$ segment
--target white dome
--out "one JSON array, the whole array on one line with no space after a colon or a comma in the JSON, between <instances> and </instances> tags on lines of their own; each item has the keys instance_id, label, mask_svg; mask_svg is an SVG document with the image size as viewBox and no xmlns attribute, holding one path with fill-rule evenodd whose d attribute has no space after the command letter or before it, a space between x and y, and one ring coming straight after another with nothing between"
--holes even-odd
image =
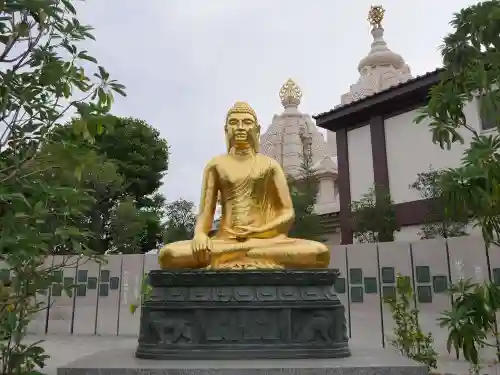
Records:
<instances>
[{"instance_id":1,"label":"white dome","mask_svg":"<svg viewBox=\"0 0 500 375\"><path fill-rule=\"evenodd\" d=\"M391 65L397 69L402 69L405 64L405 62L402 56L390 50L387 45L383 37L384 29L382 28L376 28L371 31L374 40L371 46L371 49L368 55L361 60L358 66L358 71L361 73L365 67L373 67L385 65Z\"/></svg>"},{"instance_id":2,"label":"white dome","mask_svg":"<svg viewBox=\"0 0 500 375\"><path fill-rule=\"evenodd\" d=\"M354 84L350 86L350 91L341 96L341 105L345 105L372 95L405 82L413 78L409 67L406 63L402 56L390 50L384 38L384 30L381 24L383 17L383 10L381 17L378 13L376 22L372 23L373 28L371 32L373 39L370 51L367 56L361 59L357 67L360 74L358 81Z\"/></svg>"}]
</instances>

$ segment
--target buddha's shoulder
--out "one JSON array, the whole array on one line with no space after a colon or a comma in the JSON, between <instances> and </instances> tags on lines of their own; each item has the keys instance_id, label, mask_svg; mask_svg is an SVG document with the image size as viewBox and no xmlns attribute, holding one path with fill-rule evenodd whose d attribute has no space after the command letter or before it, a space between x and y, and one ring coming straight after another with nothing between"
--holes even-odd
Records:
<instances>
[{"instance_id":1,"label":"buddha's shoulder","mask_svg":"<svg viewBox=\"0 0 500 375\"><path fill-rule=\"evenodd\" d=\"M211 168L215 167L220 164L224 162L227 158L227 154L222 154L212 158L206 165L206 168Z\"/></svg>"},{"instance_id":2,"label":"buddha's shoulder","mask_svg":"<svg viewBox=\"0 0 500 375\"><path fill-rule=\"evenodd\" d=\"M271 168L280 168L280 165L275 159L263 154L259 154L261 153L257 154L258 162L268 165Z\"/></svg>"}]
</instances>

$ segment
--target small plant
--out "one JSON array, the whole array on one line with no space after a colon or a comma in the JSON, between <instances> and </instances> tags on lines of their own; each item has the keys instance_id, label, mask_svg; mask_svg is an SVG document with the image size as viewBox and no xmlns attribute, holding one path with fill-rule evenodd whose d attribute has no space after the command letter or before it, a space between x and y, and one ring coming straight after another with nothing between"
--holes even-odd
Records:
<instances>
[{"instance_id":1,"label":"small plant","mask_svg":"<svg viewBox=\"0 0 500 375\"><path fill-rule=\"evenodd\" d=\"M437 368L437 353L434 348L434 340L431 333L424 334L419 323L419 310L411 306L414 293L411 284L410 278L398 274L396 281L396 289L394 295L386 298L385 302L389 305L395 325L394 331L395 339L391 339L391 344L405 356L426 365L429 370Z\"/></svg>"},{"instance_id":2,"label":"small plant","mask_svg":"<svg viewBox=\"0 0 500 375\"><path fill-rule=\"evenodd\" d=\"M496 323L496 315L500 306L500 289L495 284L490 282L482 283L474 283L470 280L460 280L451 286L450 290L453 302L451 310L444 311L438 319L440 326L448 329L447 349L449 353L453 348L458 360L461 356L471 364L471 369L479 369L481 360L480 355L480 350L487 346L496 346L499 353L498 341L495 345L487 342L489 338L498 336L498 329Z\"/></svg>"},{"instance_id":3,"label":"small plant","mask_svg":"<svg viewBox=\"0 0 500 375\"><path fill-rule=\"evenodd\" d=\"M443 198L443 191L441 185L441 178L445 172L442 170L435 170L430 166L428 172L417 173L417 178L408 188L418 192L422 199L428 200L428 208L424 222L418 235L423 239L437 238L440 237L446 238L463 236L467 235L468 214L460 214L456 212L452 212L446 208L445 202Z\"/></svg>"},{"instance_id":4,"label":"small plant","mask_svg":"<svg viewBox=\"0 0 500 375\"><path fill-rule=\"evenodd\" d=\"M357 242L362 243L367 243L388 242L394 240L394 233L400 231L400 227L397 221L394 207L394 203L391 199L390 195L385 189L377 190L370 188L368 192L364 194L358 201L353 201L351 205L352 217L354 229L353 235Z\"/></svg>"},{"instance_id":5,"label":"small plant","mask_svg":"<svg viewBox=\"0 0 500 375\"><path fill-rule=\"evenodd\" d=\"M129 309L131 314L135 314L137 310L142 304L142 302L147 301L150 297L152 291L152 287L149 283L149 277L147 273L145 273L142 280L140 293L138 297L137 296L137 300L129 305Z\"/></svg>"}]
</instances>

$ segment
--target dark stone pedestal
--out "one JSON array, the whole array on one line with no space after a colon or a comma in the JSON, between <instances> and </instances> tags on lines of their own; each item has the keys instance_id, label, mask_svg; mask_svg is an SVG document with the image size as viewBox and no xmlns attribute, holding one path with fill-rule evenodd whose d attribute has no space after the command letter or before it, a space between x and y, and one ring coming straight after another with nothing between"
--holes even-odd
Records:
<instances>
[{"instance_id":1,"label":"dark stone pedestal","mask_svg":"<svg viewBox=\"0 0 500 375\"><path fill-rule=\"evenodd\" d=\"M150 299L142 305L139 343L135 357L146 359L186 359L327 358L350 357L344 309L335 292L333 286L338 273L333 270L240 271L150 271L149 277L153 289Z\"/></svg>"}]
</instances>

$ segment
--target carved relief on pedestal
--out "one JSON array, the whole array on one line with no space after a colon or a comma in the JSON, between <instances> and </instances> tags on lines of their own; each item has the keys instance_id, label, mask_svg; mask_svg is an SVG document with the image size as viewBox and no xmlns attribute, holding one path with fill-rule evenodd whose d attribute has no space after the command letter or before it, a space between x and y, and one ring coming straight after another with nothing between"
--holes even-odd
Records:
<instances>
[{"instance_id":1,"label":"carved relief on pedestal","mask_svg":"<svg viewBox=\"0 0 500 375\"><path fill-rule=\"evenodd\" d=\"M149 312L149 320L147 330L148 328L150 335L148 336L156 340L156 344L165 345L187 343L192 343L193 339L193 323L191 314L181 313L176 314L171 311L167 312L163 311L153 311Z\"/></svg>"},{"instance_id":2,"label":"carved relief on pedestal","mask_svg":"<svg viewBox=\"0 0 500 375\"><path fill-rule=\"evenodd\" d=\"M228 342L241 343L245 343L273 341L275 342L283 340L283 328L281 322L283 318L281 310L257 309L253 310L219 310L205 311L203 319L203 341L209 342L230 343Z\"/></svg>"}]
</instances>

